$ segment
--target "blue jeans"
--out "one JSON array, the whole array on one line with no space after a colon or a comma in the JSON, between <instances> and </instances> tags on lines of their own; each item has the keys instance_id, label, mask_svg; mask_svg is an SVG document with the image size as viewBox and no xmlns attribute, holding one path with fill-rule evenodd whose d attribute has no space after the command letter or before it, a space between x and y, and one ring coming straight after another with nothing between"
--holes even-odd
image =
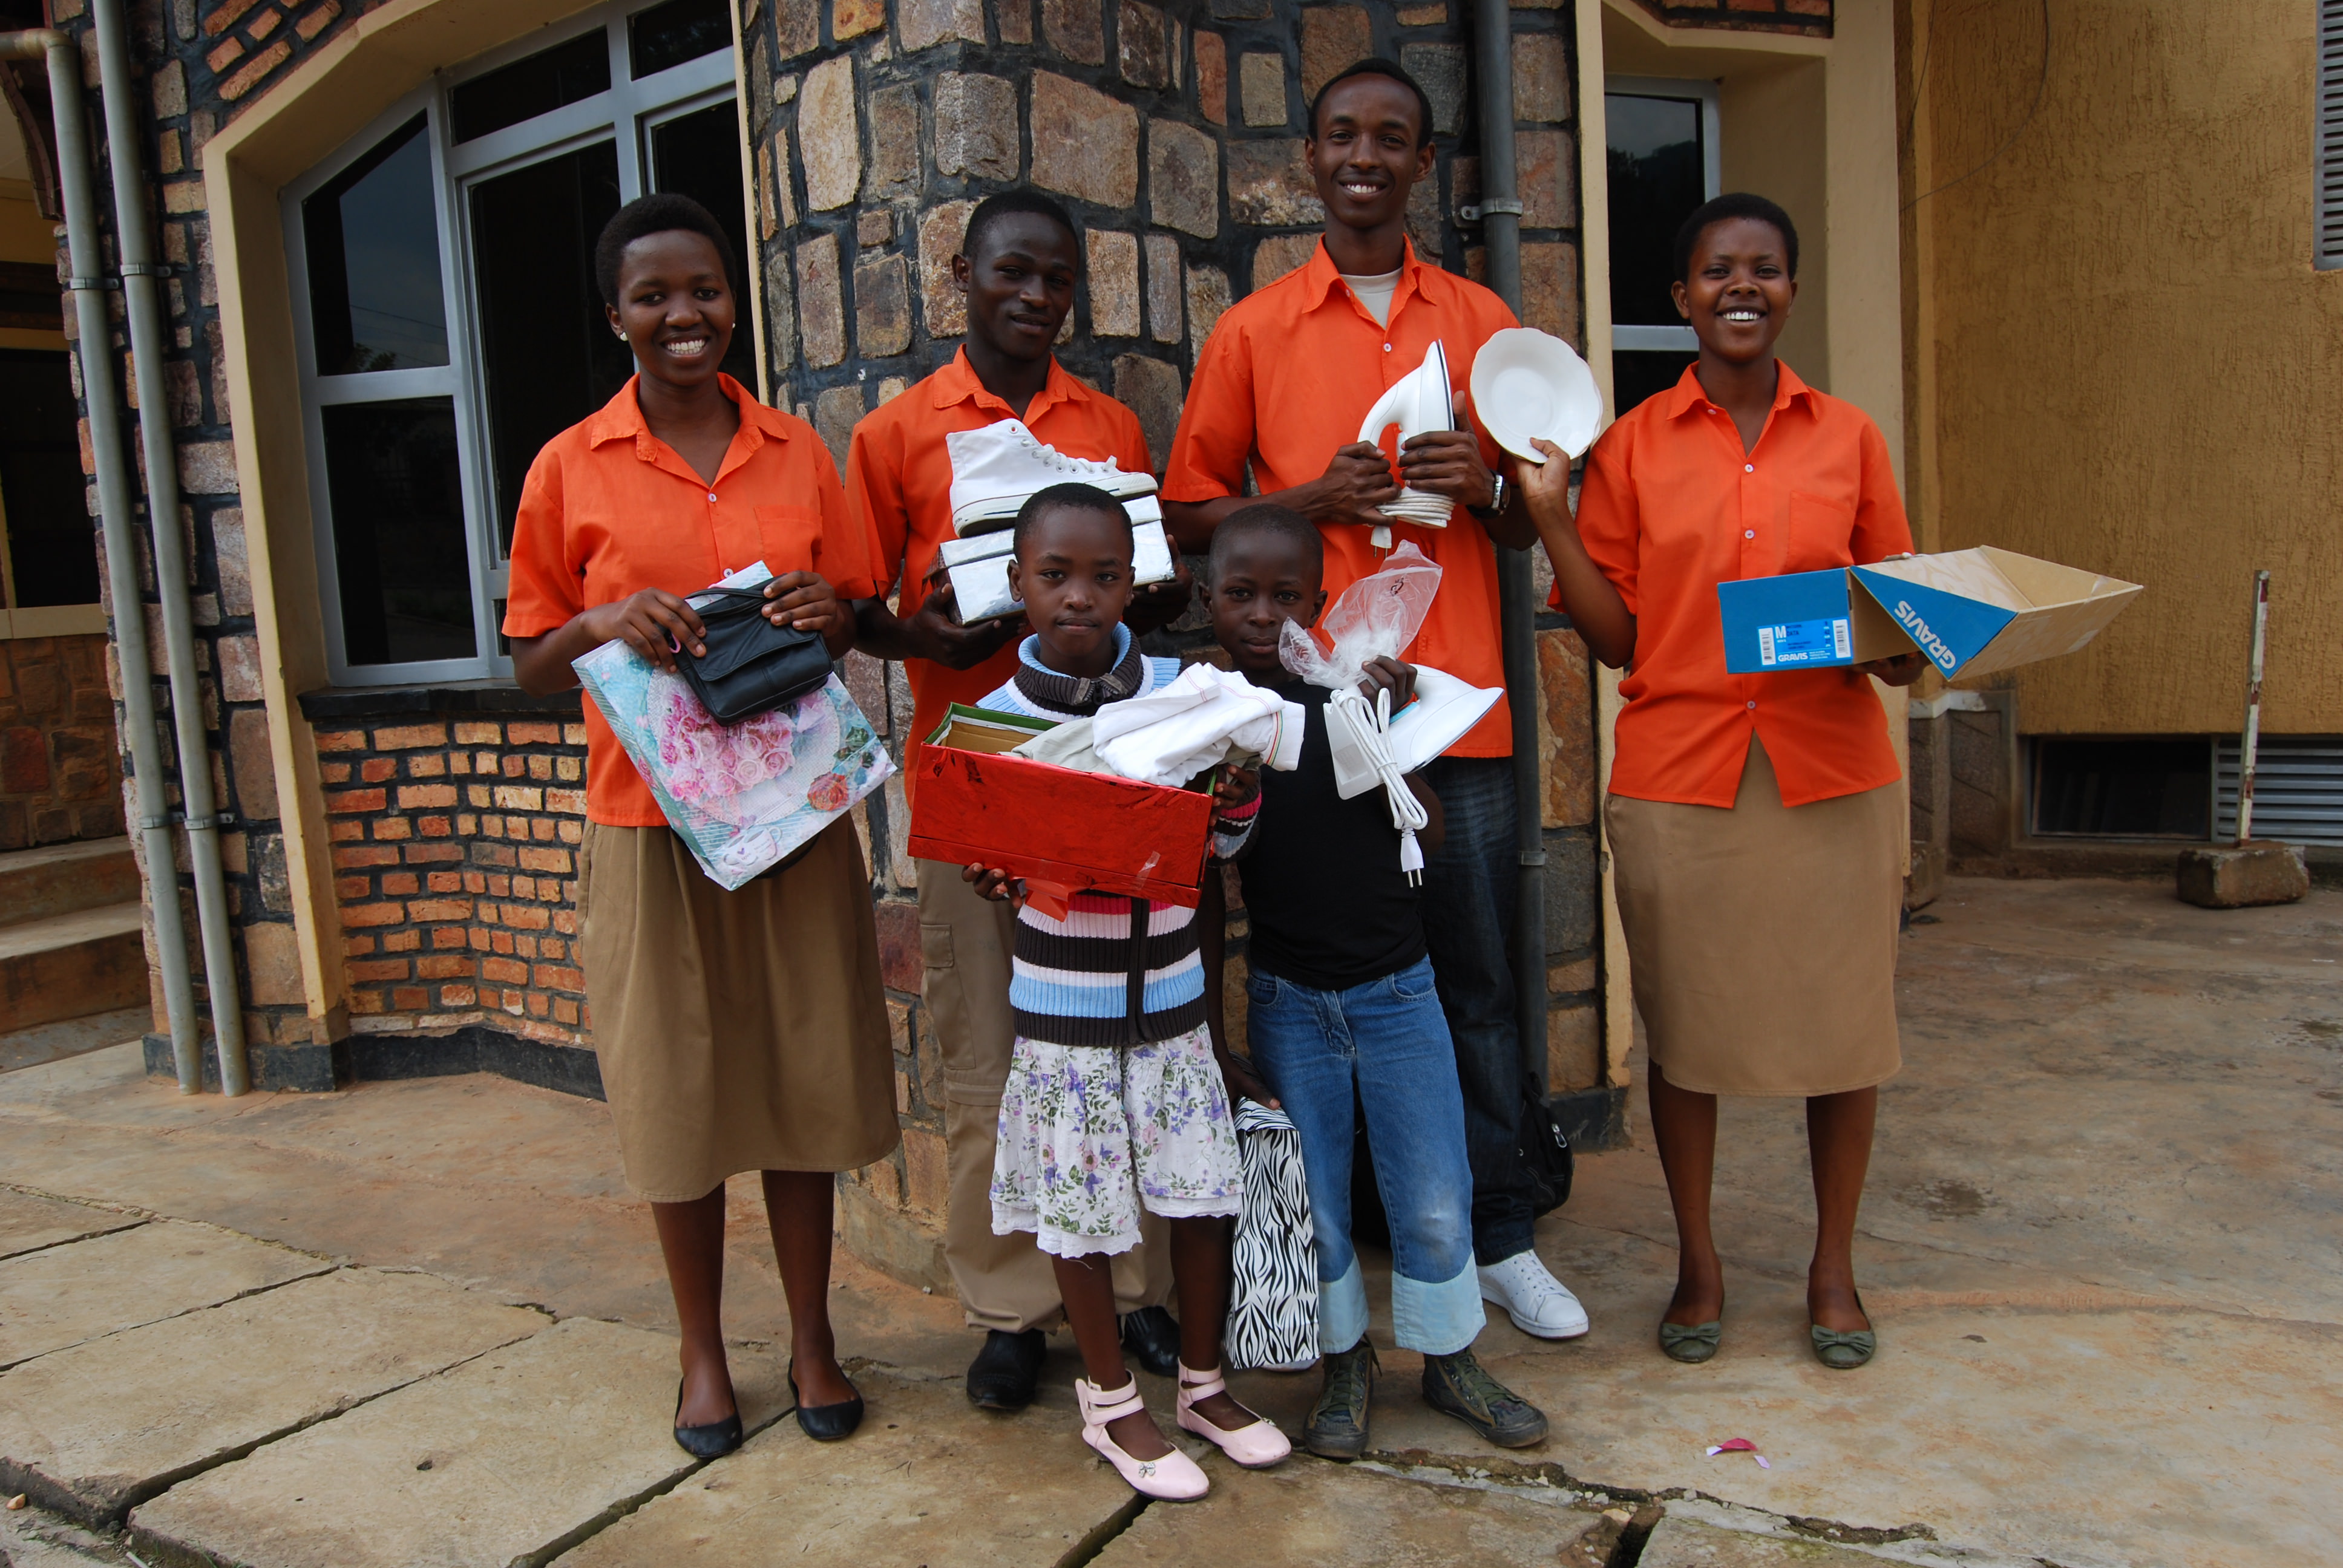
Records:
<instances>
[{"instance_id":1,"label":"blue jeans","mask_svg":"<svg viewBox=\"0 0 2343 1568\"><path fill-rule=\"evenodd\" d=\"M1312 1209L1320 1292L1319 1327L1322 1352L1334 1353L1354 1347L1366 1332L1368 1311L1361 1269L1352 1240L1350 1199L1356 1105L1363 1103L1377 1187L1390 1220L1393 1255L1393 1312L1397 1344L1428 1354L1450 1354L1471 1344L1485 1321L1466 1219L1473 1198L1454 1058L1428 960L1392 975L1341 991L1318 990L1257 972L1248 978L1248 1031L1252 1060L1299 1131Z\"/></svg>"},{"instance_id":2,"label":"blue jeans","mask_svg":"<svg viewBox=\"0 0 2343 1568\"><path fill-rule=\"evenodd\" d=\"M1443 808L1445 832L1441 850L1426 858L1421 909L1442 1008L1453 1043L1473 1185L1473 1237L1475 1254L1493 1265L1531 1249L1534 1217L1519 1148L1523 1074L1511 959L1519 869L1512 759L1449 757L1430 763L1424 773Z\"/></svg>"}]
</instances>

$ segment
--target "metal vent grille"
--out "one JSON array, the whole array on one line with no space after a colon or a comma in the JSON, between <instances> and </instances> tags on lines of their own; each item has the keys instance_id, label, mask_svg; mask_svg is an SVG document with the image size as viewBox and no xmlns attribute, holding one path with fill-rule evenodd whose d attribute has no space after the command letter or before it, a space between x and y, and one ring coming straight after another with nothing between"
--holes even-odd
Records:
<instances>
[{"instance_id":1,"label":"metal vent grille","mask_svg":"<svg viewBox=\"0 0 2343 1568\"><path fill-rule=\"evenodd\" d=\"M2255 838L2302 844L2343 844L2343 738L2273 738L2265 736L2258 747L2253 829ZM2237 738L2217 740L2215 772L2215 830L2217 840L2232 839L2236 829L2241 749ZM2336 8L2330 0L2321 9Z\"/></svg>"},{"instance_id":2,"label":"metal vent grille","mask_svg":"<svg viewBox=\"0 0 2343 1568\"><path fill-rule=\"evenodd\" d=\"M2343 267L2343 0L2318 0L2318 61L2316 136L2314 265L2318 270Z\"/></svg>"}]
</instances>

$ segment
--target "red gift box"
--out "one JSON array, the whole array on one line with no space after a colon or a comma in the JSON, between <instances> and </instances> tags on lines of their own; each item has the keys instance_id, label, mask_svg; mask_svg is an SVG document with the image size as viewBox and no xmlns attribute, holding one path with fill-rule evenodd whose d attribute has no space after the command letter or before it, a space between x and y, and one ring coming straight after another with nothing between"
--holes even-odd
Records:
<instances>
[{"instance_id":1,"label":"red gift box","mask_svg":"<svg viewBox=\"0 0 2343 1568\"><path fill-rule=\"evenodd\" d=\"M1092 773L1007 754L1011 749L1051 726L1048 722L954 705L920 749L909 849L912 857L962 866L978 863L1005 869L1027 881L1029 898L1047 907L1074 891L1091 890L1196 908L1208 861L1214 802L1211 794Z\"/></svg>"}]
</instances>

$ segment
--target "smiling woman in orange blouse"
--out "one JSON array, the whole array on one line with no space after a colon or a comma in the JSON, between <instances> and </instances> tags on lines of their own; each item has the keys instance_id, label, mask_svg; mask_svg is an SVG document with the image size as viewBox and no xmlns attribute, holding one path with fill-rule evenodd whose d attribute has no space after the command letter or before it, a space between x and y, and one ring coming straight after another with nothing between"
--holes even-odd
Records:
<instances>
[{"instance_id":1,"label":"smiling woman in orange blouse","mask_svg":"<svg viewBox=\"0 0 2343 1568\"><path fill-rule=\"evenodd\" d=\"M727 1177L759 1170L790 1318L791 1381L800 1427L818 1439L844 1438L859 1423L862 1403L838 1362L827 1307L834 1173L878 1160L896 1145L892 1060L868 882L855 830L843 816L773 869L729 892L700 870L594 704L588 700L588 824L578 878L583 928L579 947L598 1057L628 1186L650 1201L682 1332L676 1441L702 1459L737 1448L743 1433L720 1326ZM658 195L628 204L606 226L594 257L610 328L631 348L638 372L601 410L548 442L529 470L514 533L506 629L519 685L539 694L577 686L572 659L613 638L671 669L679 648L701 652L702 624L682 597L759 560L776 575L766 592L769 619L821 632L834 658L851 643L850 598L872 595L870 544L849 518L835 464L811 427L758 400L719 369L737 321L734 260L717 220L687 197Z\"/></svg>"},{"instance_id":2,"label":"smiling woman in orange blouse","mask_svg":"<svg viewBox=\"0 0 2343 1568\"><path fill-rule=\"evenodd\" d=\"M1650 1110L1681 1241L1677 1286L1658 1329L1663 1350L1683 1362L1709 1360L1721 1341L1725 1281L1708 1221L1718 1093L1805 1098L1817 1210L1817 1238L1807 1281L1811 1346L1824 1366L1846 1371L1869 1362L1877 1342L1855 1285L1852 1246L1882 1083L1901 1064L1893 987L1901 896L1899 769L1871 678L1906 686L1922 669L1917 655L1853 668L1733 676L1725 671L1716 583L1866 563L1913 548L1884 437L1863 411L1808 387L1772 352L1796 297L1797 235L1786 213L1761 196L1727 194L1694 212L1676 236L1674 298L1699 340L1699 357L1672 390L1650 397L1609 429L1589 455L1575 524L1567 510L1568 462L1554 447L1543 469L1523 465L1523 491L1554 568L1557 598L1599 660L1627 668L1605 814L1635 1001L1648 1031Z\"/></svg>"}]
</instances>

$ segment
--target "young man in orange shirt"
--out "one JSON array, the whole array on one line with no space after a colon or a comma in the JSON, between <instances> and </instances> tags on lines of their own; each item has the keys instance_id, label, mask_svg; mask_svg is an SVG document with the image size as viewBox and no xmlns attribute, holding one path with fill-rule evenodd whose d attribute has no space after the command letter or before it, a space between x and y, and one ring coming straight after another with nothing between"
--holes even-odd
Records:
<instances>
[{"instance_id":1,"label":"young man in orange shirt","mask_svg":"<svg viewBox=\"0 0 2343 1568\"><path fill-rule=\"evenodd\" d=\"M1429 99L1398 65L1368 58L1332 78L1312 105L1305 152L1328 222L1311 262L1228 309L1200 356L1162 489L1165 518L1188 551L1204 550L1220 520L1256 499L1281 504L1315 521L1325 544L1325 588L1333 595L1382 564L1369 530L1383 524L1443 566L1444 580L1419 638L1403 657L1485 687L1503 687L1494 546L1528 548L1536 528L1493 470L1498 448L1473 434L1463 395L1476 351L1493 333L1519 324L1494 293L1418 259L1405 236L1409 192L1433 166ZM1426 774L1446 813L1446 842L1426 865L1422 905L1433 966L1462 1078L1473 1186L1473 1244L1482 1292L1532 1334L1565 1339L1586 1332L1584 1311L1532 1250L1534 1212L1518 1150L1523 1077L1509 951L1518 871L1509 706L1503 701ZM1361 421L1381 392L1420 366L1435 339L1444 347L1462 430L1415 435L1399 448L1398 477L1456 503L1446 528L1427 528L1385 517L1376 508L1400 496L1391 460L1378 446L1355 440ZM1244 495L1248 463L1261 495Z\"/></svg>"},{"instance_id":2,"label":"young man in orange shirt","mask_svg":"<svg viewBox=\"0 0 2343 1568\"><path fill-rule=\"evenodd\" d=\"M919 747L953 702L974 705L1015 673L1018 640L1030 629L1021 615L960 626L948 581L930 581L940 545L955 537L948 435L1020 418L1039 440L1074 458L1113 461L1129 473L1152 472L1137 416L1067 372L1051 352L1085 266L1079 237L1065 208L1046 196L1021 189L989 197L973 209L952 273L967 301L967 339L952 360L864 418L853 433L846 477L850 504L880 541L880 597L857 603L858 648L875 658L903 660L916 706L905 749L906 791L915 791ZM966 1380L970 1399L987 1410L1018 1410L1031 1402L1045 1351L1043 1332L1063 1311L1050 1261L1025 1235L994 1236L990 1196L999 1111L1015 1033L1009 999L1013 913L978 896L951 866L922 867L919 883L925 1000L943 1058L949 1192L945 1254L970 1325L989 1331ZM1169 1377L1177 1367L1178 1329L1161 1304L1172 1285L1161 1221L1142 1223L1142 1246L1116 1259L1115 1283L1126 1345L1149 1372ZM1140 625L1161 624L1185 605L1192 586L1183 570L1179 581L1141 593ZM900 586L895 609L885 601L889 582Z\"/></svg>"}]
</instances>

